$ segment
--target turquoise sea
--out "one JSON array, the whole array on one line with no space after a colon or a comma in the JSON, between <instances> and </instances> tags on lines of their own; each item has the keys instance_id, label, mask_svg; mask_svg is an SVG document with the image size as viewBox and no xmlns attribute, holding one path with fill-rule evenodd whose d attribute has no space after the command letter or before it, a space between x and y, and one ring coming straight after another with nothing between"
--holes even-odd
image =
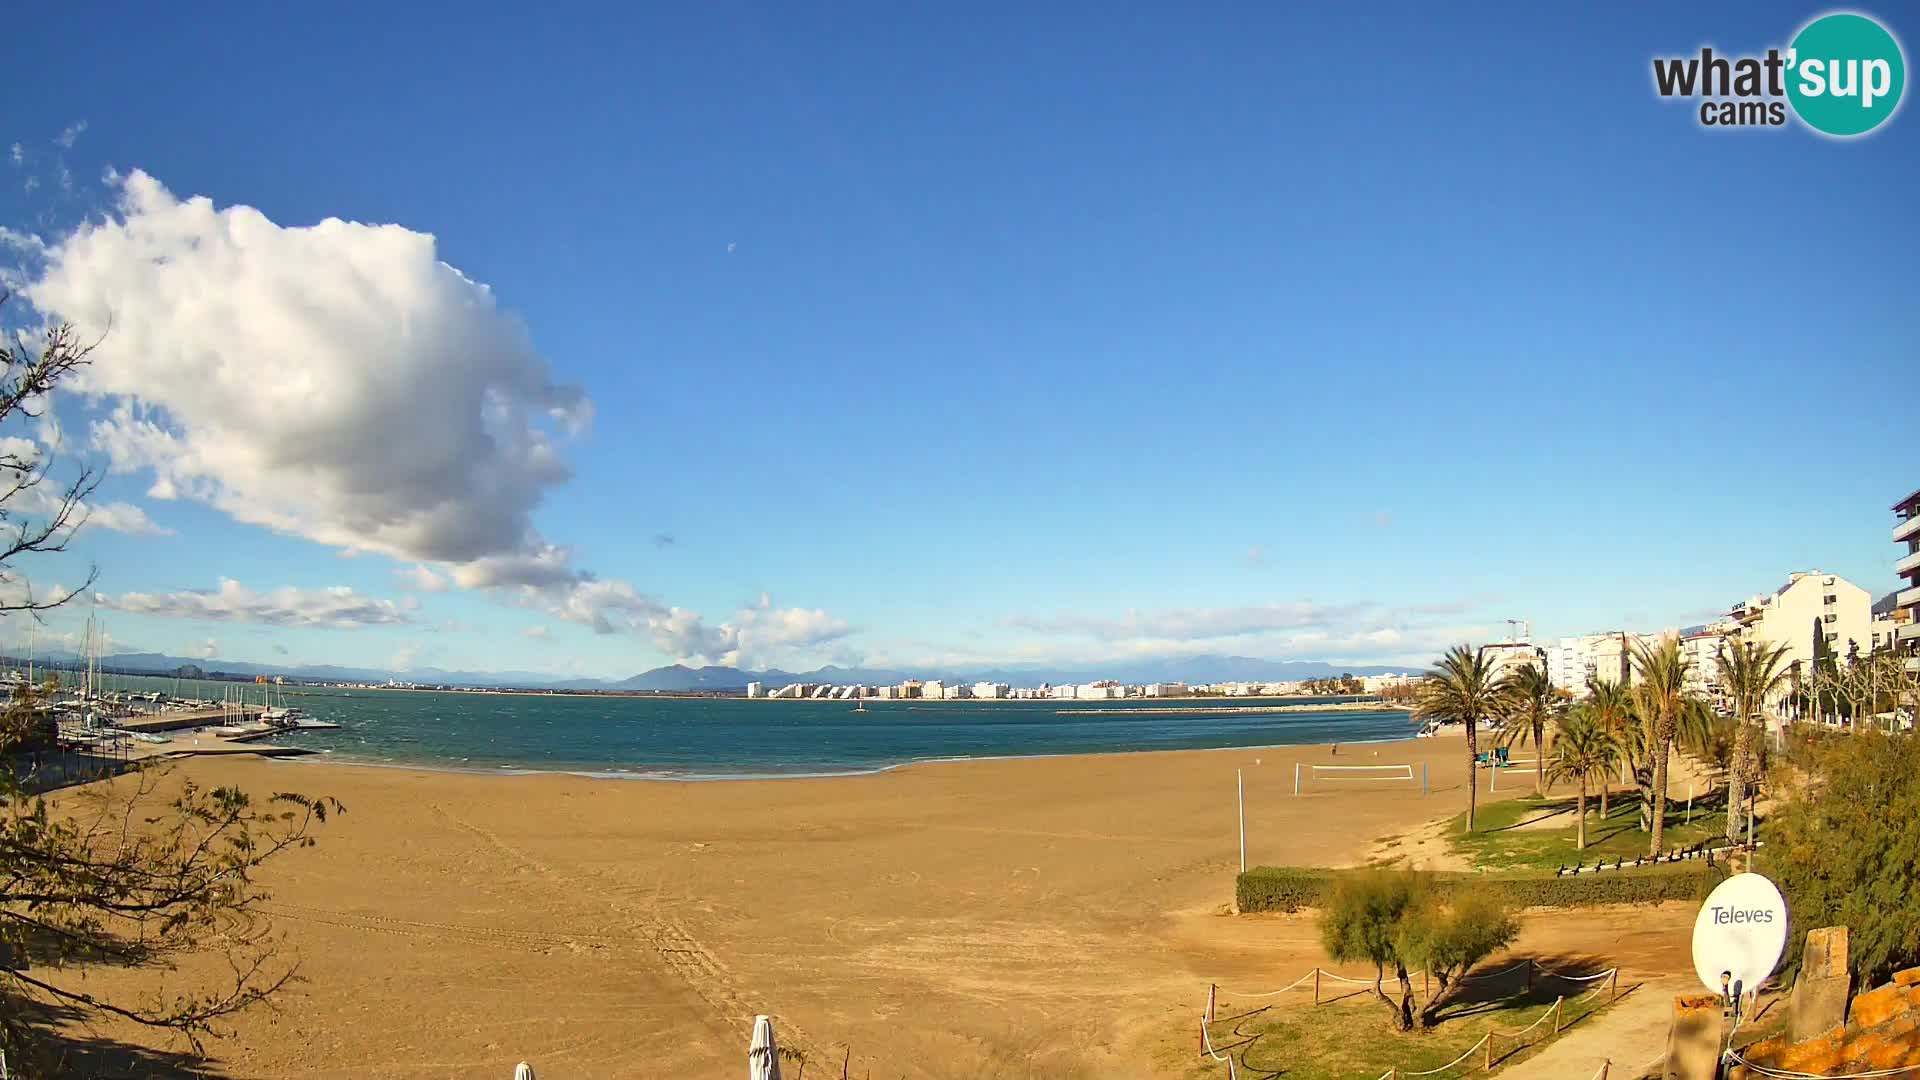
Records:
<instances>
[{"instance_id":1,"label":"turquoise sea","mask_svg":"<svg viewBox=\"0 0 1920 1080\"><path fill-rule=\"evenodd\" d=\"M1406 713L1361 703L1352 712L1224 713L1201 710L1277 704L1242 698L1183 702L1155 701L873 701L859 714L848 701L791 701L484 694L293 688L285 702L343 726L339 731L292 733L276 741L327 753L332 759L478 770L527 769L657 778L794 775L866 772L927 760L1372 741L1410 737L1416 728ZM131 689L173 689L172 680L123 678L114 681ZM181 685L179 693L218 698L230 684ZM260 688L247 686L248 701L259 702ZM1191 709L1182 715L1160 712L1170 707Z\"/></svg>"}]
</instances>

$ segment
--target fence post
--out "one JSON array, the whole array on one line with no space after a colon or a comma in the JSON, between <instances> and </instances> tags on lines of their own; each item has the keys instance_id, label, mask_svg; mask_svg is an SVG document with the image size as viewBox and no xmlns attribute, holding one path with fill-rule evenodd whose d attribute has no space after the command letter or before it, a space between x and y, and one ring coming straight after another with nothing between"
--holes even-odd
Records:
<instances>
[{"instance_id":1,"label":"fence post","mask_svg":"<svg viewBox=\"0 0 1920 1080\"><path fill-rule=\"evenodd\" d=\"M1215 1011L1217 988L1217 984L1210 984L1205 1015L1206 1021L1211 1022L1215 1019Z\"/></svg>"},{"instance_id":2,"label":"fence post","mask_svg":"<svg viewBox=\"0 0 1920 1080\"><path fill-rule=\"evenodd\" d=\"M1533 958L1528 958L1526 972L1526 992L1531 993L1534 988L1534 974L1535 964Z\"/></svg>"},{"instance_id":3,"label":"fence post","mask_svg":"<svg viewBox=\"0 0 1920 1080\"><path fill-rule=\"evenodd\" d=\"M1207 1053L1206 1021L1204 1019L1199 1022L1199 1053L1203 1055Z\"/></svg>"},{"instance_id":4,"label":"fence post","mask_svg":"<svg viewBox=\"0 0 1920 1080\"><path fill-rule=\"evenodd\" d=\"M1489 1031L1483 1039L1485 1049L1485 1067L1488 1072L1491 1072L1493 1067L1493 1046L1492 1041L1493 1033Z\"/></svg>"},{"instance_id":5,"label":"fence post","mask_svg":"<svg viewBox=\"0 0 1920 1080\"><path fill-rule=\"evenodd\" d=\"M1561 1013L1564 997L1556 999L1554 1010L1554 1033L1557 1037L1561 1030Z\"/></svg>"},{"instance_id":6,"label":"fence post","mask_svg":"<svg viewBox=\"0 0 1920 1080\"><path fill-rule=\"evenodd\" d=\"M1316 967L1313 972L1314 978L1314 1002L1316 1006L1320 1003L1320 969Z\"/></svg>"},{"instance_id":7,"label":"fence post","mask_svg":"<svg viewBox=\"0 0 1920 1080\"><path fill-rule=\"evenodd\" d=\"M1618 981L1619 971L1617 965L1610 980L1610 1001L1618 999Z\"/></svg>"},{"instance_id":8,"label":"fence post","mask_svg":"<svg viewBox=\"0 0 1920 1080\"><path fill-rule=\"evenodd\" d=\"M1609 1057L1603 1061L1603 1065L1600 1076L1600 1080L1608 1080L1611 1062Z\"/></svg>"}]
</instances>

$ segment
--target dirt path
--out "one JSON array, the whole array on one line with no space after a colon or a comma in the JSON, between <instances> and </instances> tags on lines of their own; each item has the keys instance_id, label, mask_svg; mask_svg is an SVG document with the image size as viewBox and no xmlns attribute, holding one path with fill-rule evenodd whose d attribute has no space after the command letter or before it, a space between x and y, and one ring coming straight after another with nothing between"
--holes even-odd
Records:
<instances>
[{"instance_id":1,"label":"dirt path","mask_svg":"<svg viewBox=\"0 0 1920 1080\"><path fill-rule=\"evenodd\" d=\"M1503 1080L1586 1080L1597 1075L1603 1066L1610 1062L1609 1076L1620 1078L1637 1077L1639 1068L1659 1058L1666 1045L1675 995L1698 987L1688 978L1670 975L1643 983L1604 1012L1567 1032L1540 1053L1495 1074Z\"/></svg>"}]
</instances>

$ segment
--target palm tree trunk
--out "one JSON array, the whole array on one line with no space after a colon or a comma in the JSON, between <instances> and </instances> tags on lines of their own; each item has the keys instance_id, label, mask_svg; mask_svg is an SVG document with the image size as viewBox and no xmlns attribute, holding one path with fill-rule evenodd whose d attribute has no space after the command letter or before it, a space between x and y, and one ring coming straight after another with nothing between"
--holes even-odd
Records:
<instances>
[{"instance_id":1,"label":"palm tree trunk","mask_svg":"<svg viewBox=\"0 0 1920 1080\"><path fill-rule=\"evenodd\" d=\"M1467 817L1466 831L1470 833L1474 830L1475 813L1477 806L1477 719L1470 716L1466 720L1466 737L1468 764L1468 781L1469 805Z\"/></svg>"},{"instance_id":2,"label":"palm tree trunk","mask_svg":"<svg viewBox=\"0 0 1920 1080\"><path fill-rule=\"evenodd\" d=\"M1536 755L1535 782L1536 796L1543 796L1545 792L1544 782L1545 774L1544 766L1545 762L1543 737L1544 733L1543 724L1540 720L1536 719L1532 722L1532 732L1534 747Z\"/></svg>"},{"instance_id":3,"label":"palm tree trunk","mask_svg":"<svg viewBox=\"0 0 1920 1080\"><path fill-rule=\"evenodd\" d=\"M1577 800L1578 827L1577 832L1577 850L1583 851L1586 844L1586 824L1587 779L1583 775L1579 782L1579 790Z\"/></svg>"},{"instance_id":4,"label":"palm tree trunk","mask_svg":"<svg viewBox=\"0 0 1920 1080\"><path fill-rule=\"evenodd\" d=\"M1732 842L1738 842L1741 832L1741 820L1751 753L1751 730L1746 718L1743 714L1737 721L1729 782L1728 812L1726 826L1726 839Z\"/></svg>"},{"instance_id":5,"label":"palm tree trunk","mask_svg":"<svg viewBox=\"0 0 1920 1080\"><path fill-rule=\"evenodd\" d=\"M1670 754L1670 746L1664 738L1656 750L1653 783L1654 804L1651 831L1650 854L1658 855L1662 850L1667 792L1668 761Z\"/></svg>"},{"instance_id":6,"label":"palm tree trunk","mask_svg":"<svg viewBox=\"0 0 1920 1080\"><path fill-rule=\"evenodd\" d=\"M1603 826L1606 823L1608 816L1608 794L1610 783L1610 778L1603 769L1601 773L1602 783L1600 794L1600 814Z\"/></svg>"}]
</instances>

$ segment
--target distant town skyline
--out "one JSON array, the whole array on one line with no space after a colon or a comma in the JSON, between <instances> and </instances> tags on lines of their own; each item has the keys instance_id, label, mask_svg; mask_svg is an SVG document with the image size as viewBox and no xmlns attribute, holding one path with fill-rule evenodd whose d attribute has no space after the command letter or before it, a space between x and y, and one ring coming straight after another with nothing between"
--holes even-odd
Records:
<instances>
[{"instance_id":1,"label":"distant town skyline","mask_svg":"<svg viewBox=\"0 0 1920 1080\"><path fill-rule=\"evenodd\" d=\"M42 421L5 432L10 448L105 472L71 551L18 565L38 594L100 580L37 634L72 647L90 613L106 623L111 647L259 663L527 671L616 680L663 664L969 670L1030 663L1084 669L1193 654L1425 667L1447 644L1495 639L1522 618L1538 638L1692 625L1813 568L1848 578L1877 598L1895 589L1886 507L1920 480L1895 407L1920 358L1910 177L1920 152L1911 114L1851 143L1787 130L1704 132L1650 88L1647 58L1697 47L1766 48L1803 19L1804 9L1757 5L1715 11L1449 11L1445 20L1308 10L1227 17L1085 18L891 13L881 48L814 12L623 12L477 29L458 63L422 67L404 43L445 30L436 12L383 9L381 36L334 12L267 10L208 26L132 10L103 25L51 7L18 14L21 40L87 40L65 77L13 88L0 129L0 321L12 333L64 318L101 339L94 364ZM1354 54L1395 78L1354 79ZM8 650L28 637L18 619L0 624ZM167 81L148 77L154 54L175 58Z\"/></svg>"}]
</instances>

